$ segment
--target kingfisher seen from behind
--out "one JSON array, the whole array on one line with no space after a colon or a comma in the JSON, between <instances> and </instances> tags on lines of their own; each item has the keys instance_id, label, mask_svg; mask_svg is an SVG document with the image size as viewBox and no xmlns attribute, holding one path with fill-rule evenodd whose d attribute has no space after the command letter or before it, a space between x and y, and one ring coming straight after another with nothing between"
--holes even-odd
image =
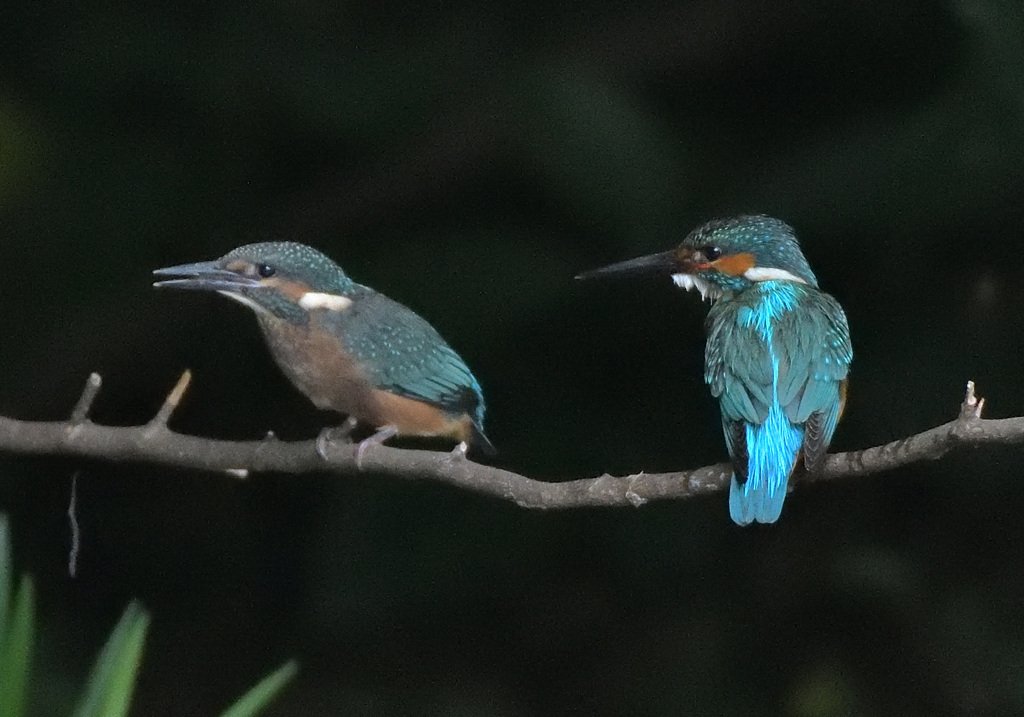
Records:
<instances>
[{"instance_id":1,"label":"kingfisher seen from behind","mask_svg":"<svg viewBox=\"0 0 1024 717\"><path fill-rule=\"evenodd\" d=\"M706 322L705 381L719 402L726 445L733 464L729 501L731 518L738 524L775 522L780 516L790 476L800 465L811 474L820 468L844 406L852 350L846 316L837 301L819 289L817 281L801 251L791 226L768 216L741 216L710 222L692 231L676 249L615 264L579 276L587 278L617 274L667 274L680 289L695 290L712 303Z\"/></svg>"},{"instance_id":2,"label":"kingfisher seen from behind","mask_svg":"<svg viewBox=\"0 0 1024 717\"><path fill-rule=\"evenodd\" d=\"M370 425L377 432L359 444L356 460L361 460L367 448L397 435L445 437L460 442L457 450L463 451L471 444L493 454L493 447L483 432L484 404L481 388L465 363L430 324L407 307L349 278L330 258L309 246L292 242L266 242L241 246L215 261L174 266L154 271L157 277L175 277L156 282L154 286L219 292L253 310L273 358L291 383L319 408L347 414L350 420Z\"/></svg>"}]
</instances>

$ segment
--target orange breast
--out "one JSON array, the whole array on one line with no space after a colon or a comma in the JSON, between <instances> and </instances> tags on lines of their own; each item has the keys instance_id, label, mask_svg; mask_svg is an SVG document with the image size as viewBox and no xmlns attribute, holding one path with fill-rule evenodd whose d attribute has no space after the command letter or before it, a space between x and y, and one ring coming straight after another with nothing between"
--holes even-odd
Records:
<instances>
[{"instance_id":1,"label":"orange breast","mask_svg":"<svg viewBox=\"0 0 1024 717\"><path fill-rule=\"evenodd\" d=\"M326 333L310 331L308 326L297 326L278 319L261 317L260 324L275 361L290 381L319 408L337 411L375 425L373 418L375 404L369 379L348 353L344 351L340 342Z\"/></svg>"}]
</instances>

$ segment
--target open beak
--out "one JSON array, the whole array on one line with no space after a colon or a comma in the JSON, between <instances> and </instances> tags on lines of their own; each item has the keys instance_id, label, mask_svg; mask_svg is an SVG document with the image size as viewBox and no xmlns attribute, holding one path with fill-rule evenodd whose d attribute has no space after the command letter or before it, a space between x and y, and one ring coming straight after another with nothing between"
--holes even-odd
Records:
<instances>
[{"instance_id":1,"label":"open beak","mask_svg":"<svg viewBox=\"0 0 1024 717\"><path fill-rule=\"evenodd\" d=\"M257 287L261 285L258 279L248 277L226 269L220 268L215 261L191 263L154 270L153 274L158 277L179 277L154 282L154 287L163 288L235 292L242 288Z\"/></svg>"},{"instance_id":2,"label":"open beak","mask_svg":"<svg viewBox=\"0 0 1024 717\"><path fill-rule=\"evenodd\" d=\"M678 254L676 250L667 251L620 262L601 268L581 273L574 278L579 279L601 278L614 275L629 276L654 275L660 274L669 275L679 271Z\"/></svg>"}]
</instances>

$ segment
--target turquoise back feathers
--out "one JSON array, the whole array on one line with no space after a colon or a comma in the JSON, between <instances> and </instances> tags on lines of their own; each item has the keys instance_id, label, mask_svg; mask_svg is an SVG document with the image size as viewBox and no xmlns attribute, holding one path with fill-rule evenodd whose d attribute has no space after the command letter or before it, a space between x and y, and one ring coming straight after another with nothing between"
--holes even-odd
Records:
<instances>
[{"instance_id":1,"label":"turquoise back feathers","mask_svg":"<svg viewBox=\"0 0 1024 717\"><path fill-rule=\"evenodd\" d=\"M845 397L845 381L852 355L845 315L832 297L806 284L769 280L715 303L709 314L704 377L713 395L719 399L726 442L736 470L730 488L730 514L741 525L755 521L771 523L779 518L790 477L801 458L807 470L817 470L835 430Z\"/></svg>"}]
</instances>

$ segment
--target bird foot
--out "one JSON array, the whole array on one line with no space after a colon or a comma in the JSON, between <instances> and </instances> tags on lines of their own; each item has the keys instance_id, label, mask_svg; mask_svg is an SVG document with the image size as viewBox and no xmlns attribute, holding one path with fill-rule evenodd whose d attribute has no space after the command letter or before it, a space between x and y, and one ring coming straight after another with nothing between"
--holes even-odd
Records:
<instances>
[{"instance_id":1,"label":"bird foot","mask_svg":"<svg viewBox=\"0 0 1024 717\"><path fill-rule=\"evenodd\" d=\"M360 442L357 447L356 452L356 467L361 470L363 458L367 449L373 446L381 445L386 441L398 434L397 428L390 426L386 426L379 429L376 433Z\"/></svg>"},{"instance_id":2,"label":"bird foot","mask_svg":"<svg viewBox=\"0 0 1024 717\"><path fill-rule=\"evenodd\" d=\"M351 434L357 425L356 419L350 416L343 423L338 426L328 427L323 429L318 436L316 440L316 449L317 453L322 459L327 460L327 454L326 450L329 443L336 442L352 443Z\"/></svg>"},{"instance_id":3,"label":"bird foot","mask_svg":"<svg viewBox=\"0 0 1024 717\"><path fill-rule=\"evenodd\" d=\"M467 459L468 445L466 441L462 441L453 448L449 455L450 460L463 460Z\"/></svg>"}]
</instances>

